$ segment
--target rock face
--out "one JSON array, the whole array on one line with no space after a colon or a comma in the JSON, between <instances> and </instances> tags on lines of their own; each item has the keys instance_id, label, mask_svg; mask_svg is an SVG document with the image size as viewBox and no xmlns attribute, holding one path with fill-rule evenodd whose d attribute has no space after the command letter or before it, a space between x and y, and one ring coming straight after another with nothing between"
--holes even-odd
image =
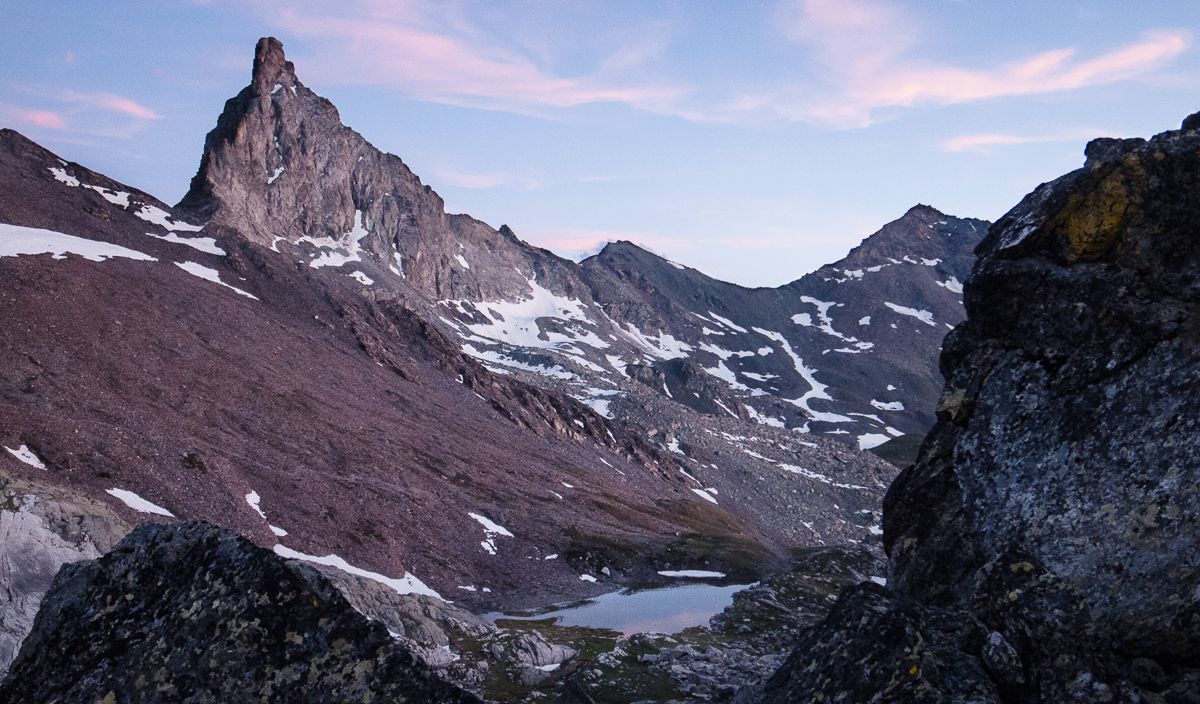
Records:
<instances>
[{"instance_id":1,"label":"rock face","mask_svg":"<svg viewBox=\"0 0 1200 704\"><path fill-rule=\"evenodd\" d=\"M320 574L302 565L291 565L231 533L198 522L165 526L146 524L135 530L112 552L98 560L69 565L59 573L17 661L0 687L0 700L7 702L128 702L337 701L474 702L480 700L435 678L420 660L393 642L386 629L358 614Z\"/></svg>"},{"instance_id":2,"label":"rock face","mask_svg":"<svg viewBox=\"0 0 1200 704\"><path fill-rule=\"evenodd\" d=\"M1200 693L1200 460L1195 448L1200 434L1200 238L1200 131L1191 117L1183 129L1144 140L1097 140L1088 145L1085 167L1041 186L993 226L979 249L980 259L966 286L967 321L948 336L941 366L947 380L936 423L916 462L895 481L885 501L884 528L894 595L863 588L844 596L835 612L810 639L828 644L806 653L803 644L765 690L763 701L808 701L821 694L831 699L886 701L1121 702L1195 702ZM849 663L901 664L903 643L918 644L938 666L888 667L861 680ZM878 645L901 626L904 636L893 645Z\"/></svg>"},{"instance_id":3,"label":"rock face","mask_svg":"<svg viewBox=\"0 0 1200 704\"><path fill-rule=\"evenodd\" d=\"M31 628L41 600L62 564L96 557L112 548L129 530L127 524L110 508L55 486L34 480L14 478L0 468L0 585L4 586L0 594L0 678L15 657L22 641Z\"/></svg>"},{"instance_id":4,"label":"rock face","mask_svg":"<svg viewBox=\"0 0 1200 704\"><path fill-rule=\"evenodd\" d=\"M207 220L211 229L230 228L254 243L277 249L280 243L291 244L295 255L331 263L337 260L313 252L321 245L367 253L383 271L400 277L422 294L438 299L510 297L526 289L525 280L515 269L527 270L545 254L527 250L512 236L467 216L445 214L443 200L408 168L399 157L379 151L356 132L342 124L336 107L300 83L278 40L264 37L257 44L250 85L227 102L215 128L208 134L200 167L179 208L197 219ZM473 261L476 271L459 263Z\"/></svg>"}]
</instances>

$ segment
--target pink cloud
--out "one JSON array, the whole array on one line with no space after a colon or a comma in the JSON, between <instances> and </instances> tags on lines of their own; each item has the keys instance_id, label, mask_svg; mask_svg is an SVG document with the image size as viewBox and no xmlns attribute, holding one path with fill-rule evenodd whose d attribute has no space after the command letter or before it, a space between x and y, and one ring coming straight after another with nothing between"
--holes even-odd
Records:
<instances>
[{"instance_id":1,"label":"pink cloud","mask_svg":"<svg viewBox=\"0 0 1200 704\"><path fill-rule=\"evenodd\" d=\"M32 109L16 108L8 111L15 120L34 126L49 129L61 130L66 128L66 120L59 114L53 111Z\"/></svg>"},{"instance_id":2,"label":"pink cloud","mask_svg":"<svg viewBox=\"0 0 1200 704\"><path fill-rule=\"evenodd\" d=\"M549 108L566 108L593 103L617 103L655 112L669 112L685 91L675 86L634 84L601 79L597 74L571 77L553 74L525 55L497 45L463 24L427 20L418 7L403 3L392 5L367 2L358 4L357 11L332 16L279 7L274 17L290 34L314 41L320 60L309 64L318 81L335 84L363 84L388 86L438 102L526 112ZM611 73L614 64L626 68L649 55L618 47L608 62L601 62L600 72Z\"/></svg>"},{"instance_id":3,"label":"pink cloud","mask_svg":"<svg viewBox=\"0 0 1200 704\"><path fill-rule=\"evenodd\" d=\"M947 105L999 98L1063 92L1136 78L1162 66L1191 46L1191 35L1183 30L1147 31L1132 43L1086 59L1079 58L1080 50L1074 47L1056 48L991 68L967 68L914 57L915 38L920 36L912 20L890 4L865 0L803 0L797 4L785 34L806 44L826 70L836 96L828 101L775 105L784 117L821 121L840 126L862 127L871 124L884 109Z\"/></svg>"},{"instance_id":4,"label":"pink cloud","mask_svg":"<svg viewBox=\"0 0 1200 704\"><path fill-rule=\"evenodd\" d=\"M59 98L65 102L88 106L122 114L142 120L155 120L160 119L160 115L153 110L127 97L103 92L82 92L67 90L60 93Z\"/></svg>"},{"instance_id":5,"label":"pink cloud","mask_svg":"<svg viewBox=\"0 0 1200 704\"><path fill-rule=\"evenodd\" d=\"M439 184L471 189L487 189L505 187L527 190L539 190L542 186L541 180L535 178L502 172L468 172L452 168L442 168L434 171L432 182Z\"/></svg>"},{"instance_id":6,"label":"pink cloud","mask_svg":"<svg viewBox=\"0 0 1200 704\"><path fill-rule=\"evenodd\" d=\"M1077 129L1059 133L1040 135L1020 135L997 133L990 133L961 135L945 139L939 145L944 151L957 152L990 152L996 147L1041 143L1084 141L1107 133L1103 130L1091 129Z\"/></svg>"}]
</instances>

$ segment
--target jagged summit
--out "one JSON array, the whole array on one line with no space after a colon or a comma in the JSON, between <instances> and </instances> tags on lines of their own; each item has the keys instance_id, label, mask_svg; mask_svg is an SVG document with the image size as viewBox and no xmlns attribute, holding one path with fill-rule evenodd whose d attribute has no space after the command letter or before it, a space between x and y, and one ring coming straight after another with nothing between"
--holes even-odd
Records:
<instances>
[{"instance_id":1,"label":"jagged summit","mask_svg":"<svg viewBox=\"0 0 1200 704\"><path fill-rule=\"evenodd\" d=\"M295 73L294 64L286 59L282 43L274 37L263 37L256 43L255 56L252 72L252 85L259 93L271 90L274 84L278 83L285 87L290 87L299 83Z\"/></svg>"},{"instance_id":2,"label":"jagged summit","mask_svg":"<svg viewBox=\"0 0 1200 704\"><path fill-rule=\"evenodd\" d=\"M208 222L210 229L225 228L259 245L286 252L315 266L340 266L331 262L360 262L369 280L400 278L391 285L431 299L482 299L516 295L529 287L524 282L535 275L544 254L518 240L509 229L498 231L468 216L446 214L443 200L396 156L380 150L342 122L336 107L301 83L279 40L266 36L256 46L251 83L226 103L214 129L207 136L199 169L179 207Z\"/></svg>"}]
</instances>

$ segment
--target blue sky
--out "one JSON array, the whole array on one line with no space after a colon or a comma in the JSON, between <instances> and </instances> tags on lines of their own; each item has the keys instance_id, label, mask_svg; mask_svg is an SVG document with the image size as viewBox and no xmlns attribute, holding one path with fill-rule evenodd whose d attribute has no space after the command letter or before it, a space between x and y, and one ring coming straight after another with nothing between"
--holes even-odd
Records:
<instances>
[{"instance_id":1,"label":"blue sky","mask_svg":"<svg viewBox=\"0 0 1200 704\"><path fill-rule=\"evenodd\" d=\"M344 121L382 149L398 154L458 212L467 212L496 226L506 222L523 238L568 256L594 250L605 240L630 239L709 274L747 285L779 285L840 256L877 228L920 201L957 215L995 219L1039 183L1081 165L1084 142L1091 136L1142 136L1177 127L1183 116L1200 109L1200 3L952 0L781 0L777 2L494 2L481 0L296 2L112 2L101 3L13 3L5 9L6 37L0 51L0 125L12 127L67 157L173 202L183 195L222 103L248 82L254 42L262 34L280 37L303 82L338 105Z\"/></svg>"}]
</instances>

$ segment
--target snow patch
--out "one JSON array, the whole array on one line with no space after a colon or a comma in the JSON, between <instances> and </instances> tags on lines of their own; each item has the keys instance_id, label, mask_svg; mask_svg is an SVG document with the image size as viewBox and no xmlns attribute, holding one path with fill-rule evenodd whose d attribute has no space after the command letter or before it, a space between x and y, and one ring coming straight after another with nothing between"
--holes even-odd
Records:
<instances>
[{"instance_id":1,"label":"snow patch","mask_svg":"<svg viewBox=\"0 0 1200 704\"><path fill-rule=\"evenodd\" d=\"M529 298L521 301L495 301L475 302L464 300L441 300L440 304L478 322L460 323L475 336L511 345L540 349L558 350L564 346L582 343L597 349L609 348L610 344L599 337L595 332L581 328L582 324L595 325L582 301L556 294L538 283L536 278L525 279L530 289ZM541 329L539 321L545 319L559 321L561 327L566 328L569 334Z\"/></svg>"},{"instance_id":2,"label":"snow patch","mask_svg":"<svg viewBox=\"0 0 1200 704\"><path fill-rule=\"evenodd\" d=\"M804 380L810 386L810 390L797 399L782 399L803 409L812 420L834 423L853 422L851 418L843 415L815 410L810 406L813 400L832 400L827 391L827 386L817 381L815 377L816 370L806 366L803 361L794 351L790 344L783 335L777 332L755 327L754 331L778 343L787 355L792 359L794 367Z\"/></svg>"},{"instance_id":3,"label":"snow patch","mask_svg":"<svg viewBox=\"0 0 1200 704\"><path fill-rule=\"evenodd\" d=\"M57 167L49 167L49 170L56 180L71 187L79 187L81 184L79 180L74 177L67 174L64 168Z\"/></svg>"},{"instance_id":4,"label":"snow patch","mask_svg":"<svg viewBox=\"0 0 1200 704\"><path fill-rule=\"evenodd\" d=\"M153 205L143 204L134 214L145 221L155 224L169 231L190 232L195 232L203 229L203 225L194 225L181 221L177 221L165 211Z\"/></svg>"},{"instance_id":5,"label":"snow patch","mask_svg":"<svg viewBox=\"0 0 1200 704\"><path fill-rule=\"evenodd\" d=\"M276 554L286 559L293 559L333 567L347 573L375 581L385 585L402 595L416 594L429 596L444 601L440 594L430 588L410 572L400 578L391 578L379 573L373 572L353 566L335 554L323 556L312 556L288 548L280 544L276 544L273 549Z\"/></svg>"},{"instance_id":6,"label":"snow patch","mask_svg":"<svg viewBox=\"0 0 1200 704\"><path fill-rule=\"evenodd\" d=\"M351 230L337 239L331 237L315 238L308 236L303 237L297 242L306 242L323 251L308 263L311 268L318 268L328 266L336 267L348 263L362 260L362 250L361 241L369 235L365 220L365 212L356 209L354 223Z\"/></svg>"},{"instance_id":7,"label":"snow patch","mask_svg":"<svg viewBox=\"0 0 1200 704\"><path fill-rule=\"evenodd\" d=\"M510 531L480 514L474 513L467 513L470 517L482 525L485 533L485 540L481 541L481 546L491 555L497 555L495 543L496 536L514 537Z\"/></svg>"},{"instance_id":8,"label":"snow patch","mask_svg":"<svg viewBox=\"0 0 1200 704\"><path fill-rule=\"evenodd\" d=\"M926 310L921 310L915 309L885 301L883 304L893 311L899 314L913 317L930 326L936 326L931 312Z\"/></svg>"},{"instance_id":9,"label":"snow patch","mask_svg":"<svg viewBox=\"0 0 1200 704\"><path fill-rule=\"evenodd\" d=\"M723 578L727 575L721 572L701 570L674 570L658 571L658 575L675 578Z\"/></svg>"},{"instance_id":10,"label":"snow patch","mask_svg":"<svg viewBox=\"0 0 1200 704\"><path fill-rule=\"evenodd\" d=\"M218 246L215 239L210 237L205 237L185 238L171 232L164 235L160 235L153 233L145 233L149 236L169 242L184 245L205 253L221 256L227 255L224 249Z\"/></svg>"},{"instance_id":11,"label":"snow patch","mask_svg":"<svg viewBox=\"0 0 1200 704\"><path fill-rule=\"evenodd\" d=\"M67 254L75 254L88 260L98 262L117 257L143 261L157 261L155 257L110 243L78 237L54 231L6 224L0 224L0 257L27 255L52 254L54 259L65 259Z\"/></svg>"},{"instance_id":12,"label":"snow patch","mask_svg":"<svg viewBox=\"0 0 1200 704\"><path fill-rule=\"evenodd\" d=\"M99 186L83 184L83 187L90 189L98 193L107 201L122 208L128 207L130 200L130 193L122 191L114 191Z\"/></svg>"},{"instance_id":13,"label":"snow patch","mask_svg":"<svg viewBox=\"0 0 1200 704\"><path fill-rule=\"evenodd\" d=\"M709 316L718 323L734 331L742 333L748 332L748 330L734 323L728 319L718 315L711 311L709 311Z\"/></svg>"},{"instance_id":14,"label":"snow patch","mask_svg":"<svg viewBox=\"0 0 1200 704\"><path fill-rule=\"evenodd\" d=\"M192 262L186 262L180 263L176 262L176 265L188 273L211 282L216 283L230 289L239 294L255 300L259 300L256 296L221 281L217 270Z\"/></svg>"},{"instance_id":15,"label":"snow patch","mask_svg":"<svg viewBox=\"0 0 1200 704\"><path fill-rule=\"evenodd\" d=\"M790 473L793 473L837 488L852 489L867 489L863 486L836 482L826 475L798 466L785 463L776 463L780 468ZM840 432L845 433L845 431Z\"/></svg>"},{"instance_id":16,"label":"snow patch","mask_svg":"<svg viewBox=\"0 0 1200 704\"><path fill-rule=\"evenodd\" d=\"M128 506L138 512L154 514L169 517L174 517L174 514L168 510L144 499L131 491L117 488L107 489L106 493L120 500Z\"/></svg>"},{"instance_id":17,"label":"snow patch","mask_svg":"<svg viewBox=\"0 0 1200 704\"><path fill-rule=\"evenodd\" d=\"M6 447L4 448L18 460L26 464L44 470L48 469L45 465L35 453L26 444L22 444L16 449Z\"/></svg>"},{"instance_id":18,"label":"snow patch","mask_svg":"<svg viewBox=\"0 0 1200 704\"><path fill-rule=\"evenodd\" d=\"M891 439L890 435L877 433L867 433L858 436L858 445L860 450L868 450L884 443Z\"/></svg>"},{"instance_id":19,"label":"snow patch","mask_svg":"<svg viewBox=\"0 0 1200 704\"><path fill-rule=\"evenodd\" d=\"M964 290L963 285L955 276L951 276L946 282L936 282L938 286L941 286L954 293L962 294Z\"/></svg>"},{"instance_id":20,"label":"snow patch","mask_svg":"<svg viewBox=\"0 0 1200 704\"><path fill-rule=\"evenodd\" d=\"M752 420L760 424L766 425L779 428L785 428L785 422L781 419L760 413L751 406L747 404L743 406L747 411Z\"/></svg>"}]
</instances>

